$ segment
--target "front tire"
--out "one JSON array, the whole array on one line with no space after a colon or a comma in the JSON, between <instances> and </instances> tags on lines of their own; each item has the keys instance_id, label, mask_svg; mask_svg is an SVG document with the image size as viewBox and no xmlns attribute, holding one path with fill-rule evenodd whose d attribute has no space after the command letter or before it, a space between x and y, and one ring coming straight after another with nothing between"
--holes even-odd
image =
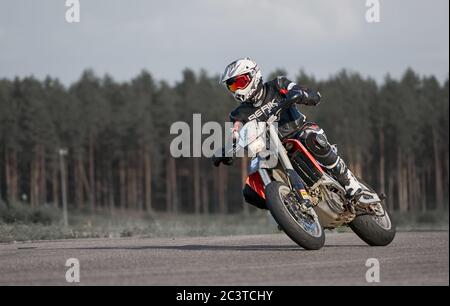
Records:
<instances>
[{"instance_id":1,"label":"front tire","mask_svg":"<svg viewBox=\"0 0 450 306\"><path fill-rule=\"evenodd\" d=\"M311 222L307 224L297 220L294 217L290 212L284 198L292 192L288 186L279 182L272 182L265 189L267 205L271 213L275 220L285 233L295 242L300 246L307 250L317 250L323 247L325 240L324 230L318 221L314 221L309 215L303 214L306 218L311 218ZM313 229L310 233L304 229L305 225L311 226Z\"/></svg>"}]
</instances>

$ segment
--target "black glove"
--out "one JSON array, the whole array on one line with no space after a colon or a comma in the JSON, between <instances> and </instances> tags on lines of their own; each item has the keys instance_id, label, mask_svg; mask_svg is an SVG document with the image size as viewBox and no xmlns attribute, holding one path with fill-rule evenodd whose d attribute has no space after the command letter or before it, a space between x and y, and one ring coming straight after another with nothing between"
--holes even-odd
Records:
<instances>
[{"instance_id":1,"label":"black glove","mask_svg":"<svg viewBox=\"0 0 450 306\"><path fill-rule=\"evenodd\" d=\"M219 167L221 163L228 166L232 165L233 161L233 158L231 157L225 157L225 152L224 147L219 154L215 154L212 158L213 164L215 167Z\"/></svg>"},{"instance_id":2,"label":"black glove","mask_svg":"<svg viewBox=\"0 0 450 306\"><path fill-rule=\"evenodd\" d=\"M304 97L304 94L302 90L292 90L288 92L286 96L286 101L291 103L294 104L301 104Z\"/></svg>"}]
</instances>

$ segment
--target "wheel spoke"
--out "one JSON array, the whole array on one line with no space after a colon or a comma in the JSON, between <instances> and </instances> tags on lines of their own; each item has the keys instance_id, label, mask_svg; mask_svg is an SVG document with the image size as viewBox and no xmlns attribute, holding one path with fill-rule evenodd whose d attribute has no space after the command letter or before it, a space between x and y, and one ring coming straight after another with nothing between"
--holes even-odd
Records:
<instances>
[{"instance_id":1,"label":"wheel spoke","mask_svg":"<svg viewBox=\"0 0 450 306\"><path fill-rule=\"evenodd\" d=\"M281 198L287 209L290 215L294 220L304 231L313 236L317 237L321 235L321 228L316 221L313 216L311 216L306 212L304 212L300 204L294 194L290 191L285 190L284 192L280 193Z\"/></svg>"}]
</instances>

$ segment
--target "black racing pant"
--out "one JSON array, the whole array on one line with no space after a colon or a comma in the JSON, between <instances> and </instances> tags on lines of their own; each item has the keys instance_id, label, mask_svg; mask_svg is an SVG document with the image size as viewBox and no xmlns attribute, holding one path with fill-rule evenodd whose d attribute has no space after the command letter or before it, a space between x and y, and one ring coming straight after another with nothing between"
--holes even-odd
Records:
<instances>
[{"instance_id":1,"label":"black racing pant","mask_svg":"<svg viewBox=\"0 0 450 306\"><path fill-rule=\"evenodd\" d=\"M336 151L328 141L324 132L316 123L308 122L301 127L299 131L294 137L299 139L307 148L310 152L325 168L330 169L336 166L339 158ZM248 185L246 185L243 190L243 195L246 202L261 209L268 209L265 200L261 197Z\"/></svg>"}]
</instances>

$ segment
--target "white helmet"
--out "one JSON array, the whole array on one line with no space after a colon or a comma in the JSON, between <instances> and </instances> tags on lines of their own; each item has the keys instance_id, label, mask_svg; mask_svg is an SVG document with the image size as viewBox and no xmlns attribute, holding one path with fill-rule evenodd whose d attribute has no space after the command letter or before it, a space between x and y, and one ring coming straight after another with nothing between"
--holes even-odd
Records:
<instances>
[{"instance_id":1,"label":"white helmet","mask_svg":"<svg viewBox=\"0 0 450 306\"><path fill-rule=\"evenodd\" d=\"M225 70L221 79L221 83L223 83L233 95L235 99L241 102L247 101L253 98L258 91L262 89L262 74L260 68L254 61L249 58L243 58L235 61L228 65Z\"/></svg>"}]
</instances>

